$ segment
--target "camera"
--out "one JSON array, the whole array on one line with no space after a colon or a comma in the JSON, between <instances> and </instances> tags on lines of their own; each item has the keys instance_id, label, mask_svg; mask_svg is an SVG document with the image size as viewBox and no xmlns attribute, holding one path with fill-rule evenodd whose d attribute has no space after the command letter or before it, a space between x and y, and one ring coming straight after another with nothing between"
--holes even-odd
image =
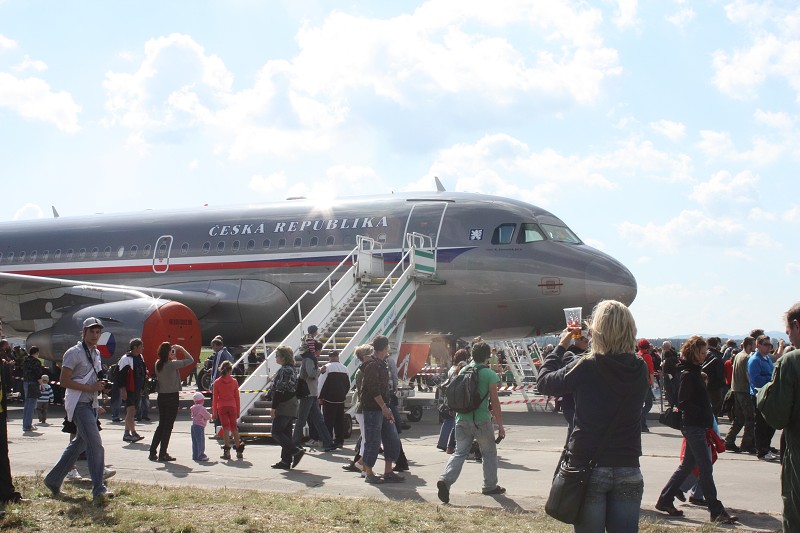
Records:
<instances>
[{"instance_id":1,"label":"camera","mask_svg":"<svg viewBox=\"0 0 800 533\"><path fill-rule=\"evenodd\" d=\"M107 372L104 370L100 370L102 371L97 372L98 381L102 382L104 386L104 392L105 390L109 390L113 387L112 386L111 382L107 379Z\"/></svg>"}]
</instances>

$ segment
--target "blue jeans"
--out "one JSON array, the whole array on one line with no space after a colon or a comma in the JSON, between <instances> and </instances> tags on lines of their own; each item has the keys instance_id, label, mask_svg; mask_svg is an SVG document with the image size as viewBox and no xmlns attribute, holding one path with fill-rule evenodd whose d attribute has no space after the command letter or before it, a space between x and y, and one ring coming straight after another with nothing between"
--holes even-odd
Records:
<instances>
[{"instance_id":1,"label":"blue jeans","mask_svg":"<svg viewBox=\"0 0 800 533\"><path fill-rule=\"evenodd\" d=\"M673 474L663 489L659 498L659 503L666 505L672 505L676 494L685 480L697 466L699 470L699 482L704 496L708 504L710 513L712 517L719 515L724 509L723 505L717 498L717 492L713 478L713 468L710 449L706 439L706 430L700 427L688 426L681 429L686 441L686 447L683 461Z\"/></svg>"},{"instance_id":2,"label":"blue jeans","mask_svg":"<svg viewBox=\"0 0 800 533\"><path fill-rule=\"evenodd\" d=\"M92 493L95 497L107 491L103 478L104 462L104 450L97 423L97 414L91 403L78 403L75 409L72 420L77 426L77 437L69 443L58 462L47 475L44 480L48 487L60 487L66 475L73 467L80 453L85 450L89 472L92 482Z\"/></svg>"},{"instance_id":3,"label":"blue jeans","mask_svg":"<svg viewBox=\"0 0 800 533\"><path fill-rule=\"evenodd\" d=\"M636 533L639 529L640 509L644 485L643 477L639 467L596 467L592 473L584 502L578 520L574 527L575 533L601 533L605 531L620 533Z\"/></svg>"},{"instance_id":4,"label":"blue jeans","mask_svg":"<svg viewBox=\"0 0 800 533\"><path fill-rule=\"evenodd\" d=\"M448 487L455 483L459 476L465 460L469 454L473 440L477 441L481 451L484 481L482 489L486 491L494 489L497 485L498 478L497 474L498 462L493 423L490 419L482 422L463 421L455 424L455 451L451 456L440 479L446 482Z\"/></svg>"},{"instance_id":5,"label":"blue jeans","mask_svg":"<svg viewBox=\"0 0 800 533\"><path fill-rule=\"evenodd\" d=\"M394 424L385 418L381 410L371 410L363 409L364 423L363 431L364 441L364 446L363 463L371 468L375 466L381 445L383 444L384 458L396 464L400 451L400 441Z\"/></svg>"},{"instance_id":6,"label":"blue jeans","mask_svg":"<svg viewBox=\"0 0 800 533\"><path fill-rule=\"evenodd\" d=\"M323 417L319 407L318 398L314 396L309 396L299 400L297 411L297 420L293 434L293 442L298 446L301 442L304 428L307 422L315 429L322 441L323 447L328 448L333 446L333 440L325 425Z\"/></svg>"},{"instance_id":7,"label":"blue jeans","mask_svg":"<svg viewBox=\"0 0 800 533\"><path fill-rule=\"evenodd\" d=\"M455 420L453 416L443 416L443 419L437 444L437 448L444 450L447 448L450 440L450 436L453 431L455 424Z\"/></svg>"},{"instance_id":8,"label":"blue jeans","mask_svg":"<svg viewBox=\"0 0 800 533\"><path fill-rule=\"evenodd\" d=\"M137 406L136 417L141 419L145 418L149 420L149 412L150 406L149 393L142 392L140 396L139 405Z\"/></svg>"},{"instance_id":9,"label":"blue jeans","mask_svg":"<svg viewBox=\"0 0 800 533\"><path fill-rule=\"evenodd\" d=\"M651 387L648 387L648 389L642 410L641 415L641 421L640 419L642 429L647 427L647 415L653 407L654 399L654 395Z\"/></svg>"},{"instance_id":10,"label":"blue jeans","mask_svg":"<svg viewBox=\"0 0 800 533\"><path fill-rule=\"evenodd\" d=\"M33 414L36 407L37 399L29 396L28 393L28 389L30 385L36 384L36 381L23 381L23 388L25 395L23 414L23 421L22 426L25 431L32 429Z\"/></svg>"},{"instance_id":11,"label":"blue jeans","mask_svg":"<svg viewBox=\"0 0 800 533\"><path fill-rule=\"evenodd\" d=\"M192 459L197 460L205 455L205 428L193 423L191 426L192 448Z\"/></svg>"}]
</instances>

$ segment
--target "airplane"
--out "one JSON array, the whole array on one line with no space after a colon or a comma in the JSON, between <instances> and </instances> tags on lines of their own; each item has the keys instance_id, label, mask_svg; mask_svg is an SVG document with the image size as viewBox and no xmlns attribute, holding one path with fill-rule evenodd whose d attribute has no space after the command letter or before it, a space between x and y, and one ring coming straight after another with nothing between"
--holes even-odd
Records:
<instances>
[{"instance_id":1,"label":"airplane","mask_svg":"<svg viewBox=\"0 0 800 533\"><path fill-rule=\"evenodd\" d=\"M438 191L379 195L317 201L300 199L246 207L217 207L68 217L0 223L0 318L8 335L27 336L27 345L38 345L43 358L55 361L79 339L81 320L94 315L107 324L99 348L109 364L126 351L131 337L143 338L147 363L152 365L160 341L179 342L195 355L218 334L231 346L252 344L304 292L317 286L355 246L357 234L368 236L383 244L386 264L397 264L406 248L405 234L415 232L430 236L436 248L437 278L419 288L417 299L407 316L405 338L411 341L438 334L489 339L527 337L564 328L563 308L581 306L585 315L603 298L632 303L638 289L632 273L616 259L586 244L560 219L544 209L517 200L481 194L448 192ZM276 341L293 328L296 322L276 331Z\"/></svg>"}]
</instances>

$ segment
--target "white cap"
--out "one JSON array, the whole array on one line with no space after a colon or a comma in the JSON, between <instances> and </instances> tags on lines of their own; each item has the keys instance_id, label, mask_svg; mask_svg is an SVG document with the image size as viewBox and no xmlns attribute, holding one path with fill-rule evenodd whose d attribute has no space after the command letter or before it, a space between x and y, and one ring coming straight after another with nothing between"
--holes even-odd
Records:
<instances>
[{"instance_id":1,"label":"white cap","mask_svg":"<svg viewBox=\"0 0 800 533\"><path fill-rule=\"evenodd\" d=\"M98 326L102 328L104 327L101 321L98 319L94 317L90 317L86 319L85 319L83 323L83 329L92 328L90 327Z\"/></svg>"}]
</instances>

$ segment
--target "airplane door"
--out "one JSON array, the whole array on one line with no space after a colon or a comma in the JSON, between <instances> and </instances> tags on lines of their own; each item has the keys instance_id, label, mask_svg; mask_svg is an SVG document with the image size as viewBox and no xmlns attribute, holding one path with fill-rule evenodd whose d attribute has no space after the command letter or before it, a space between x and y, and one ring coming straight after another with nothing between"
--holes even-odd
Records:
<instances>
[{"instance_id":1,"label":"airplane door","mask_svg":"<svg viewBox=\"0 0 800 533\"><path fill-rule=\"evenodd\" d=\"M407 220L402 243L403 253L406 253L407 245L405 238L405 234L410 233L418 233L430 237L434 247L435 255L438 244L438 240L441 228L448 202L417 202L413 204Z\"/></svg>"},{"instance_id":2,"label":"airplane door","mask_svg":"<svg viewBox=\"0 0 800 533\"><path fill-rule=\"evenodd\" d=\"M153 263L153 271L156 273L164 273L168 271L169 267L169 260L172 242L174 238L170 235L165 235L158 239L154 248Z\"/></svg>"}]
</instances>

